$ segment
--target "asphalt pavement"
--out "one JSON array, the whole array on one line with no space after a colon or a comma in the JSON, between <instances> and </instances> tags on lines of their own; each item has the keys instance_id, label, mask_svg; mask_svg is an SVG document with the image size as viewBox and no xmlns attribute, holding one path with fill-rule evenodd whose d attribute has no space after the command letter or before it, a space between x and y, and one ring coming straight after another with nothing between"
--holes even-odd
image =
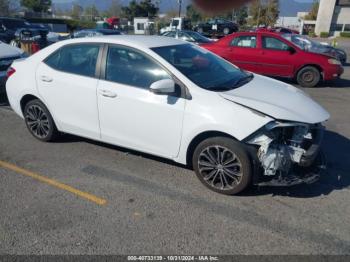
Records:
<instances>
[{"instance_id":1,"label":"asphalt pavement","mask_svg":"<svg viewBox=\"0 0 350 262\"><path fill-rule=\"evenodd\" d=\"M346 66L343 79L317 88L303 89L328 110L332 116L327 125L324 147L328 162L327 172L317 184L297 186L290 188L263 188L253 187L239 196L224 196L211 192L201 185L192 171L184 167L163 159L69 135L54 143L42 143L34 139L28 132L23 121L10 110L3 97L0 101L0 254L193 254L336 254L350 254L350 139L350 67Z\"/></svg>"}]
</instances>

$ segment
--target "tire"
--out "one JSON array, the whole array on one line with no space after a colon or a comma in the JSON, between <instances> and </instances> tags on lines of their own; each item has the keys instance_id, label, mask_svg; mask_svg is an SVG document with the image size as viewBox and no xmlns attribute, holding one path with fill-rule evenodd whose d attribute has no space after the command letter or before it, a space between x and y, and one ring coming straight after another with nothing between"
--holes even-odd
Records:
<instances>
[{"instance_id":1,"label":"tire","mask_svg":"<svg viewBox=\"0 0 350 262\"><path fill-rule=\"evenodd\" d=\"M241 144L230 138L222 137L216 137L212 138L209 138L200 143L195 150L192 159L192 164L195 172L200 181L208 188L213 191L221 194L230 195L234 195L239 193L246 189L250 183L252 176L252 164L247 152Z\"/></svg>"},{"instance_id":2,"label":"tire","mask_svg":"<svg viewBox=\"0 0 350 262\"><path fill-rule=\"evenodd\" d=\"M28 102L25 106L24 112L23 112L26 125L30 133L37 139L43 142L51 142L57 139L59 135L59 133L52 117L50 113L44 104L40 100L36 99Z\"/></svg>"},{"instance_id":3,"label":"tire","mask_svg":"<svg viewBox=\"0 0 350 262\"><path fill-rule=\"evenodd\" d=\"M224 35L229 35L231 31L230 28L224 28L223 31Z\"/></svg>"},{"instance_id":4,"label":"tire","mask_svg":"<svg viewBox=\"0 0 350 262\"><path fill-rule=\"evenodd\" d=\"M297 82L300 86L305 87L313 87L317 86L321 79L321 74L319 70L316 67L312 66L306 66L299 71L297 75Z\"/></svg>"}]
</instances>

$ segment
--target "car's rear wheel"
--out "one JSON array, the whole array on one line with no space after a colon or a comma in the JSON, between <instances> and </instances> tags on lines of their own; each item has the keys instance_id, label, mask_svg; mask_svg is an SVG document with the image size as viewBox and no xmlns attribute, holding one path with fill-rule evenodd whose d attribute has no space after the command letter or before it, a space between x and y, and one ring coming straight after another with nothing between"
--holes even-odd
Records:
<instances>
[{"instance_id":1,"label":"car's rear wheel","mask_svg":"<svg viewBox=\"0 0 350 262\"><path fill-rule=\"evenodd\" d=\"M321 78L321 74L319 70L315 67L311 66L306 66L299 71L297 75L297 81L300 86L305 87L314 87L320 82Z\"/></svg>"},{"instance_id":2,"label":"car's rear wheel","mask_svg":"<svg viewBox=\"0 0 350 262\"><path fill-rule=\"evenodd\" d=\"M231 31L230 28L224 28L223 31L224 34L226 35L230 34Z\"/></svg>"},{"instance_id":3,"label":"car's rear wheel","mask_svg":"<svg viewBox=\"0 0 350 262\"><path fill-rule=\"evenodd\" d=\"M44 142L48 142L53 141L58 137L59 133L54 122L52 117L50 113L44 104L39 100L35 99L27 103L24 109L24 117L26 125L30 133L37 139Z\"/></svg>"},{"instance_id":4,"label":"car's rear wheel","mask_svg":"<svg viewBox=\"0 0 350 262\"><path fill-rule=\"evenodd\" d=\"M195 150L193 156L192 163L195 172L200 181L208 188L214 191L222 194L231 195L237 194L243 191L249 184L251 180L252 174L251 162L247 152L239 143L230 138L222 137L216 137L207 139L200 143Z\"/></svg>"}]
</instances>

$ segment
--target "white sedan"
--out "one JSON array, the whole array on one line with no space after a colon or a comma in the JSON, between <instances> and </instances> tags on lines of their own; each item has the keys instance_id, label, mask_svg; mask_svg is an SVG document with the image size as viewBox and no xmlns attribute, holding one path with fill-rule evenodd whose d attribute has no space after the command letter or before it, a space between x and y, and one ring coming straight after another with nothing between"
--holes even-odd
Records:
<instances>
[{"instance_id":1,"label":"white sedan","mask_svg":"<svg viewBox=\"0 0 350 262\"><path fill-rule=\"evenodd\" d=\"M10 104L14 111L24 119L30 133L40 141L53 141L61 133L68 133L170 159L192 167L203 184L214 191L225 194L237 194L251 184L280 185L292 185L305 182L309 184L318 178L317 168L323 129L322 123L329 118L328 112L301 91L287 84L258 75L243 71L221 58L195 45L167 37L141 36L110 36L68 40L57 43L24 60L16 61L8 72L7 91Z\"/></svg>"}]
</instances>

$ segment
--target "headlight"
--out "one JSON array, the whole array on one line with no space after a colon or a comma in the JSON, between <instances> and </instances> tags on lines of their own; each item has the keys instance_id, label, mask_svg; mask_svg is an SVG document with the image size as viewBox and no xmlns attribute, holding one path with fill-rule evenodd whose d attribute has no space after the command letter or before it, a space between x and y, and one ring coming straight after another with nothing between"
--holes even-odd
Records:
<instances>
[{"instance_id":1,"label":"headlight","mask_svg":"<svg viewBox=\"0 0 350 262\"><path fill-rule=\"evenodd\" d=\"M331 58L331 59L328 60L328 63L334 65L341 65L341 62L339 60Z\"/></svg>"}]
</instances>

